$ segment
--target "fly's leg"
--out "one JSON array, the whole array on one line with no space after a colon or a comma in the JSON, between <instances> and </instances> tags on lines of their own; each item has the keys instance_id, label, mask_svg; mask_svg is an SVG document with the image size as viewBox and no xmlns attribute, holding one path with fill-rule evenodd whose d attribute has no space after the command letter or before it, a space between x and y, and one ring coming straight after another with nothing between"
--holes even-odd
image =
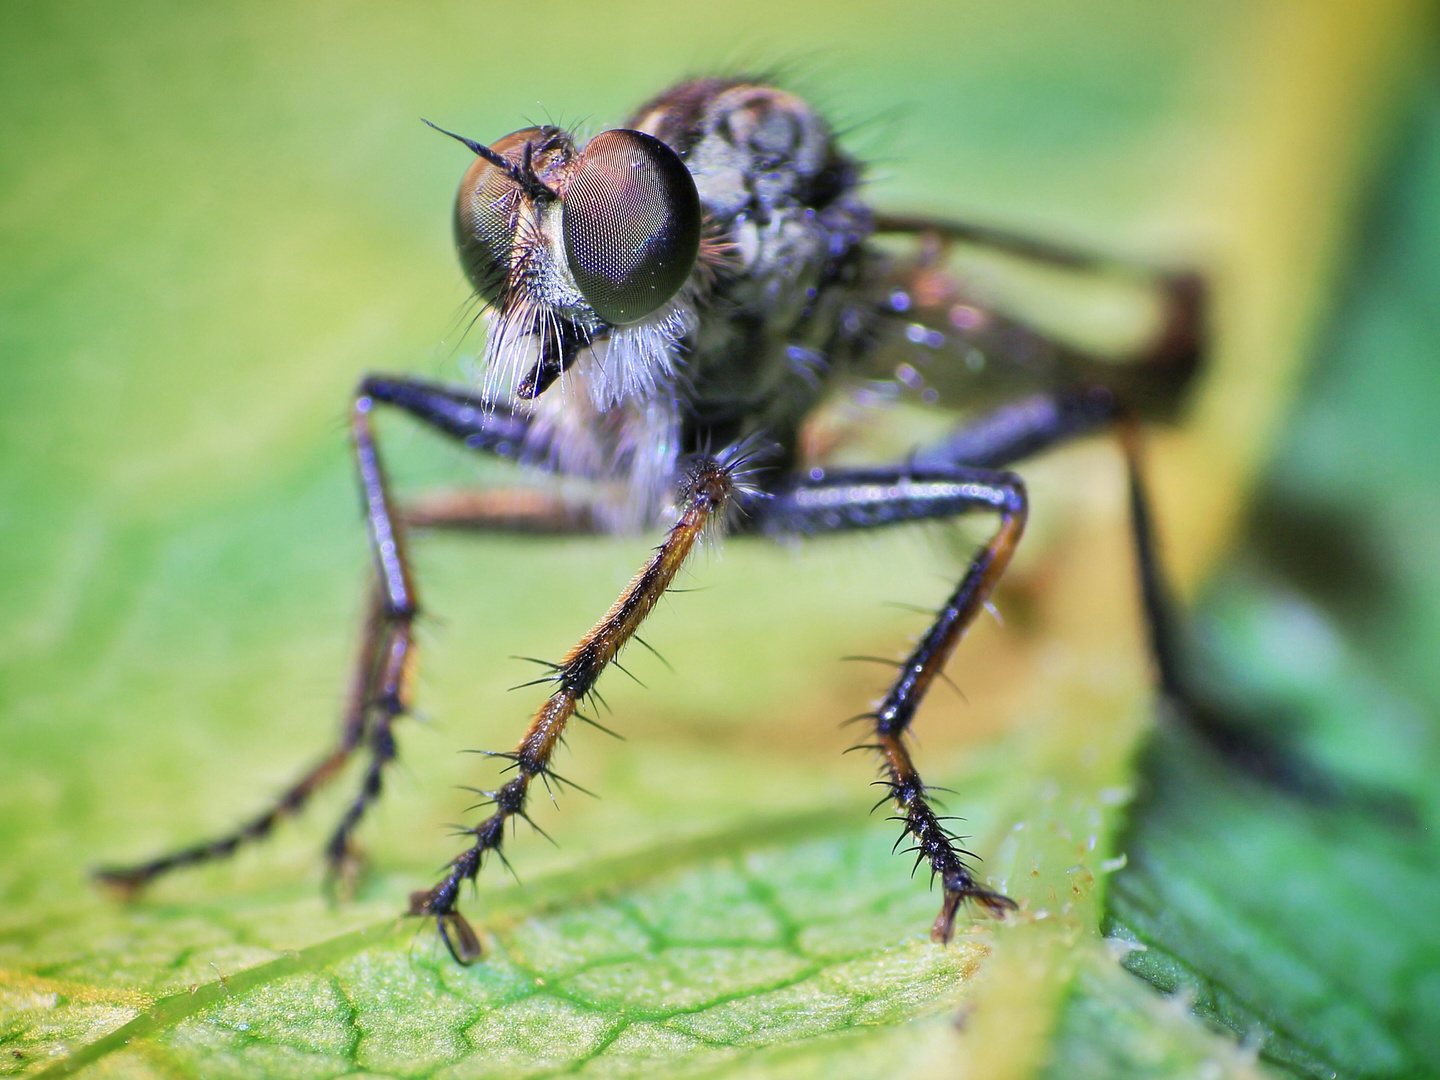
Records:
<instances>
[{"instance_id":1,"label":"fly's leg","mask_svg":"<svg viewBox=\"0 0 1440 1080\"><path fill-rule=\"evenodd\" d=\"M1092 387L1070 392L1038 395L996 410L935 445L916 452L911 463L915 468L942 467L951 463L997 468L1013 463L1075 438L1107 429L1115 432L1126 462L1128 508L1144 620L1157 687L1163 696L1184 713L1193 709L1184 674L1174 605L1162 564L1156 529L1145 480L1141 426L1132 418L1121 415L1114 394L1105 387Z\"/></svg>"},{"instance_id":2,"label":"fly's leg","mask_svg":"<svg viewBox=\"0 0 1440 1080\"><path fill-rule=\"evenodd\" d=\"M393 406L473 449L519 461L526 451L527 420L468 392L411 379L376 376L362 382L352 416L352 433L361 491L375 565L375 577L339 738L331 752L287 787L269 807L227 834L135 864L101 867L93 875L101 883L130 895L172 870L230 857L240 846L266 838L280 819L298 814L317 790L336 777L356 751L367 746L370 759L358 790L325 847L329 878L346 880L354 868L353 833L382 790L384 770L397 754L392 725L409 710L416 655L412 624L420 610L402 533L408 517L398 511L387 487L370 419L376 403ZM588 532L593 530L588 510L539 493L499 491L468 499L455 498L422 504L415 512L413 524L504 531Z\"/></svg>"},{"instance_id":3,"label":"fly's leg","mask_svg":"<svg viewBox=\"0 0 1440 1080\"><path fill-rule=\"evenodd\" d=\"M355 405L353 429L361 487L378 578L384 634L375 659L377 673L371 696L370 761L358 792L326 846L326 858L332 877L345 874L353 862L351 836L366 812L381 794L384 769L397 756L392 727L396 719L410 711L415 654L412 625L419 610L409 559L404 546L404 523L494 531L572 533L592 531L593 523L587 510L543 493L509 489L429 501L412 513L400 513L391 497L369 419L376 399L363 394ZM476 433L476 418L445 411L438 414L451 424L450 434L462 436L472 448L495 449L482 441L483 436L496 437L493 428ZM455 399L442 389L425 386L410 401L429 407L429 412L411 409L427 421L436 415L435 403L453 403ZM415 385L386 380L385 387L415 393ZM484 423L494 419L513 422L513 418L483 414ZM364 386L377 387L381 380L370 379Z\"/></svg>"},{"instance_id":4,"label":"fly's leg","mask_svg":"<svg viewBox=\"0 0 1440 1080\"><path fill-rule=\"evenodd\" d=\"M1117 426L1119 441L1126 460L1128 505L1142 606L1155 678L1161 693L1181 711L1193 712L1192 699L1183 674L1173 601L1161 561L1158 538L1145 480L1143 442L1139 425L1127 419Z\"/></svg>"},{"instance_id":5,"label":"fly's leg","mask_svg":"<svg viewBox=\"0 0 1440 1080\"><path fill-rule=\"evenodd\" d=\"M384 770L397 756L393 730L396 719L410 711L414 671L417 658L412 626L420 610L401 525L394 513L370 418L374 403L368 395L358 397L352 413L352 432L361 492L376 571L376 591L379 601L378 638L367 710L370 716L368 736L370 758L359 789L325 847L327 867L331 879L351 877L356 864L351 837L367 810L381 796Z\"/></svg>"},{"instance_id":6,"label":"fly's leg","mask_svg":"<svg viewBox=\"0 0 1440 1080\"><path fill-rule=\"evenodd\" d=\"M487 532L503 531L510 534L554 535L569 536L596 533L599 528L590 505L574 503L548 492L522 488L450 491L408 503L400 511L406 525L413 528Z\"/></svg>"},{"instance_id":7,"label":"fly's leg","mask_svg":"<svg viewBox=\"0 0 1440 1080\"><path fill-rule=\"evenodd\" d=\"M901 673L876 712L867 716L874 726L874 748L881 755L884 779L920 861L927 861L947 892L933 931L937 938L948 939L961 901L971 899L997 914L1012 906L1009 900L979 886L964 860L967 856L931 810L904 738L920 701L1003 573L1023 529L1026 509L1023 483L1002 468L1071 440L1095 433L1118 431L1127 457L1131 515L1143 601L1160 689L1183 703L1184 693L1170 607L1144 485L1138 425L1123 415L1116 395L1106 386L1092 386L1035 395L995 410L938 443L915 452L906 468L817 472L780 483L770 499L748 503L749 528L773 534L835 532L946 517L985 509L1000 514L1000 528L976 557L930 629L901 667Z\"/></svg>"},{"instance_id":8,"label":"fly's leg","mask_svg":"<svg viewBox=\"0 0 1440 1080\"><path fill-rule=\"evenodd\" d=\"M101 867L93 872L97 881L126 895L132 895L161 875L177 869L229 857L243 844L265 839L280 819L298 814L313 794L338 774L365 739L383 633L383 620L379 593L373 593L363 628L355 675L342 722L340 735L333 750L288 786L268 808L229 833L134 865Z\"/></svg>"},{"instance_id":9,"label":"fly's leg","mask_svg":"<svg viewBox=\"0 0 1440 1080\"><path fill-rule=\"evenodd\" d=\"M1036 394L1001 407L950 434L940 442L917 450L909 460L913 468L945 468L957 465L997 469L1006 467L1066 442L1113 427L1119 416L1115 395L1106 387L1093 386L1071 391Z\"/></svg>"},{"instance_id":10,"label":"fly's leg","mask_svg":"<svg viewBox=\"0 0 1440 1080\"><path fill-rule=\"evenodd\" d=\"M1368 807L1399 822L1414 823L1414 808L1386 793L1346 780L1306 756L1260 718L1248 718L1208 698L1187 660L1182 628L1166 582L1145 481L1142 437L1137 425L1127 422L1119 425L1120 442L1127 459L1128 493L1137 569L1152 661L1158 686L1170 706L1170 719L1187 729L1220 758L1258 780L1276 786L1291 795L1321 805L1343 802Z\"/></svg>"},{"instance_id":11,"label":"fly's leg","mask_svg":"<svg viewBox=\"0 0 1440 1080\"><path fill-rule=\"evenodd\" d=\"M465 833L472 838L470 847L453 859L440 881L430 890L416 892L410 897L409 915L434 916L443 941L456 961L468 965L482 955L479 940L456 906L462 884L475 878L489 852L504 860L502 848L507 824L517 817L529 821L526 808L532 782L537 778L551 791L568 783L551 769L552 756L571 718L588 719L577 711L603 672L634 634L671 583L706 527L716 521L737 490L736 462L726 458L700 457L691 460L677 490L680 516L660 545L606 613L555 667L551 679L556 689L534 715L528 729L513 752L489 752L510 762L506 769L517 774L496 790L480 792L494 808L493 814Z\"/></svg>"},{"instance_id":12,"label":"fly's leg","mask_svg":"<svg viewBox=\"0 0 1440 1080\"><path fill-rule=\"evenodd\" d=\"M886 786L918 856L946 886L945 898L931 936L948 939L960 902L971 898L997 915L1013 905L1008 899L979 887L964 860L966 856L924 800L925 790L902 738L921 698L1004 569L1024 523L1024 490L1011 475L962 468L959 463L998 468L1087 433L1115 431L1126 459L1129 511L1143 611L1158 689L1182 721L1221 754L1255 774L1306 797L1333 800L1339 791L1335 781L1270 741L1235 726L1206 707L1190 688L1146 487L1139 424L1123 414L1109 388L1095 387L1064 393L1039 395L1000 409L937 444L916 452L906 470L822 473L781 486L774 500L748 507L755 528L774 533L817 533L872 527L987 508L1000 510L1002 526L973 563L932 627L901 667L901 673L877 711L866 716L873 724ZM981 480L977 502L956 501L936 479L968 474Z\"/></svg>"},{"instance_id":13,"label":"fly's leg","mask_svg":"<svg viewBox=\"0 0 1440 1080\"><path fill-rule=\"evenodd\" d=\"M359 790L324 848L330 878L347 878L354 864L351 836L369 806L380 795L384 767L396 756L392 725L408 708L415 656L411 624L419 610L400 531L390 512L390 501L369 418L372 402L363 395L357 402L351 422L360 484L377 570L339 743L332 752L283 792L270 807L229 834L132 866L102 868L95 873L99 881L132 893L167 871L231 856L242 844L266 838L280 818L298 813L316 790L335 777L357 750L368 742L370 759Z\"/></svg>"},{"instance_id":14,"label":"fly's leg","mask_svg":"<svg viewBox=\"0 0 1440 1080\"><path fill-rule=\"evenodd\" d=\"M944 899L931 933L935 941L949 941L960 903L973 900L996 916L1014 908L1012 900L980 885L966 859L973 858L935 812L906 742L910 724L925 694L984 605L1010 561L1023 532L1027 513L1026 489L1018 475L989 469L953 467L946 469L847 470L793 479L777 487L772 498L748 507L757 529L777 534L829 532L864 528L985 511L997 514L1001 522L992 538L977 554L932 625L900 667L900 673L877 710L866 717L872 724L874 741L865 745L879 755L886 796L893 800L903 830L900 842L912 839L917 868L923 861L944 887Z\"/></svg>"}]
</instances>

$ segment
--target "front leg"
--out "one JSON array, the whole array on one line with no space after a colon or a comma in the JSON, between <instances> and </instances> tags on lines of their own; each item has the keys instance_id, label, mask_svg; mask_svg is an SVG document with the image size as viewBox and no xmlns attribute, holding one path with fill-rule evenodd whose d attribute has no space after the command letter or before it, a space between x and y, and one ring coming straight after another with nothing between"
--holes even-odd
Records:
<instances>
[{"instance_id":1,"label":"front leg","mask_svg":"<svg viewBox=\"0 0 1440 1080\"><path fill-rule=\"evenodd\" d=\"M320 761L300 775L261 811L230 832L134 864L103 866L93 871L97 882L131 896L168 872L230 857L242 847L266 838L280 820L299 814L315 793L339 774L352 757L364 747L370 758L359 787L325 846L327 873L331 880L348 878L355 863L353 835L364 815L381 794L386 769L396 757L394 723L409 711L416 658L413 624L419 612L418 594L403 540L406 524L491 531L569 533L593 532L596 526L588 509L533 490L495 491L483 495L428 502L407 514L390 495L371 421L376 404L400 409L428 427L457 440L473 450L517 461L544 460L545 448L531 439L526 415L467 391L404 377L369 376L361 383L351 416L351 435L375 570L350 691L336 744Z\"/></svg>"},{"instance_id":2,"label":"front leg","mask_svg":"<svg viewBox=\"0 0 1440 1080\"><path fill-rule=\"evenodd\" d=\"M413 624L419 608L400 523L395 514L371 425L372 398L362 393L354 404L351 425L358 476L376 569L349 698L336 745L321 761L301 775L262 811L229 833L134 864L98 867L93 874L98 882L131 896L157 878L178 869L231 857L244 845L264 840L282 818L297 815L320 788L335 778L356 752L368 744L370 760L359 788L327 842L325 852L328 879L342 881L351 877L356 862L352 837L363 816L381 793L384 771L397 755L393 730L396 720L409 711L415 660Z\"/></svg>"},{"instance_id":3,"label":"front leg","mask_svg":"<svg viewBox=\"0 0 1440 1080\"><path fill-rule=\"evenodd\" d=\"M528 730L512 753L493 752L491 756L506 758L517 775L496 790L483 792L495 809L490 816L466 833L474 839L470 847L452 860L444 876L433 888L411 894L410 915L434 916L442 939L457 962L468 965L482 955L478 938L456 906L462 883L475 879L488 852L501 857L506 825L515 817L525 818L531 782L538 777L548 787L567 783L551 769L551 759L571 717L587 718L576 711L582 700L591 694L601 674L636 632L670 584L706 528L716 520L738 491L738 460L723 456L693 458L682 476L677 499L681 514L658 548L604 615L553 670L554 692L534 715Z\"/></svg>"},{"instance_id":4,"label":"front leg","mask_svg":"<svg viewBox=\"0 0 1440 1080\"><path fill-rule=\"evenodd\" d=\"M750 507L756 529L777 534L839 531L946 517L979 510L997 513L1001 523L989 542L979 551L930 628L900 667L900 673L877 710L865 716L873 725L874 741L865 745L879 753L883 785L894 802L903 833L913 841L917 867L925 861L944 887L944 900L931 932L933 940L949 941L960 903L972 900L998 916L1015 907L1013 901L980 885L965 859L973 854L964 850L930 805L925 785L912 759L905 739L917 709L963 635L983 607L1013 555L1026 523L1027 503L1023 480L1011 473L986 469L952 467L926 470L842 470L792 479L778 488L773 498Z\"/></svg>"}]
</instances>

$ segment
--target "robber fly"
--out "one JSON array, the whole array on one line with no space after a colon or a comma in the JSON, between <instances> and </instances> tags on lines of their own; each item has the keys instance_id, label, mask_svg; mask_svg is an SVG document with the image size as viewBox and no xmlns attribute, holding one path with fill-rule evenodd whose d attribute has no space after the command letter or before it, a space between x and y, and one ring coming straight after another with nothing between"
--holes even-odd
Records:
<instances>
[{"instance_id":1,"label":"robber fly","mask_svg":"<svg viewBox=\"0 0 1440 1080\"><path fill-rule=\"evenodd\" d=\"M1170 677L1163 602L1139 474L1134 422L1172 413L1202 358L1203 291L1193 274L1145 274L1163 312L1152 335L1120 359L1065 343L967 290L945 267L952 246L971 245L1042 267L1083 274L1144 273L996 229L877 213L862 198L862 170L813 107L790 91L749 79L706 79L678 84L639 109L626 125L583 140L556 126L528 127L487 145L453 134L475 157L461 183L453 217L460 261L489 318L482 385L463 389L405 377L369 376L360 383L350 420L376 574L338 745L265 811L228 835L135 865L98 870L103 881L130 891L175 868L224 857L295 812L359 750L370 757L360 788L326 847L330 873L343 875L352 858L352 836L396 754L394 722L411 710L418 594L406 549L407 526L561 533L666 530L663 540L611 607L542 681L552 689L513 752L494 752L513 776L483 795L491 809L433 887L410 896L409 914L432 917L456 961L473 963L482 947L456 902L491 854L501 859L508 824L525 817L534 782L561 789L552 754L572 718L584 721L598 679L637 631L706 531L775 537L866 529L982 512L999 520L874 711L863 715L885 793L918 860L944 888L932 937L946 941L966 900L999 917L1015 904L977 879L959 839L941 821L913 760L907 735L918 706L1007 567L1027 521L1026 486L1007 466L1059 443L1107 429L1125 435L1142 582L1163 689ZM493 489L403 508L389 492L371 420L380 405L398 409L474 451L589 483L584 495ZM844 388L880 379L967 409L973 421L890 467L833 467L812 427L822 403Z\"/></svg>"}]
</instances>

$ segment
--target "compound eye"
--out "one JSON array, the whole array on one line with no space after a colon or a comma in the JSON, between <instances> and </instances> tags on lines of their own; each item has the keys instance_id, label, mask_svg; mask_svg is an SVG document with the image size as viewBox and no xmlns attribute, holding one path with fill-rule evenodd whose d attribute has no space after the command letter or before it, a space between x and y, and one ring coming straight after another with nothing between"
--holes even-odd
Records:
<instances>
[{"instance_id":1,"label":"compound eye","mask_svg":"<svg viewBox=\"0 0 1440 1080\"><path fill-rule=\"evenodd\" d=\"M701 209L695 183L688 169L669 146L646 133L618 128L593 137L579 156L562 198L563 235L569 268L581 293L601 318L615 326L638 321L665 304L685 283L696 262L701 237Z\"/></svg>"},{"instance_id":2,"label":"compound eye","mask_svg":"<svg viewBox=\"0 0 1440 1080\"><path fill-rule=\"evenodd\" d=\"M508 275L522 193L513 180L502 170L481 157L477 157L463 178L457 196L454 221L457 247L464 271L479 295L488 303L498 299ZM538 142L545 136L541 128L533 127L515 132L491 144L490 149L520 163L526 142Z\"/></svg>"}]
</instances>

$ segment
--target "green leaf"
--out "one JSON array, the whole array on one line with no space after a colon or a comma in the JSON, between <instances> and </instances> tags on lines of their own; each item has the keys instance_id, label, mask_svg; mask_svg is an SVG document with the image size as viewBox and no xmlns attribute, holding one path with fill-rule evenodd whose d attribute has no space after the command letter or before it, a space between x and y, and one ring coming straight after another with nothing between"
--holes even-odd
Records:
<instances>
[{"instance_id":1,"label":"green leaf","mask_svg":"<svg viewBox=\"0 0 1440 1080\"><path fill-rule=\"evenodd\" d=\"M1100 901L1150 704L1116 459L1107 445L1086 445L1026 469L1037 517L1000 604L1010 624L977 626L952 669L966 699L938 691L919 722L922 769L948 787L987 877L1023 905L1004 927L976 920L946 949L924 938L938 899L889 850L894 830L867 815L871 767L835 728L880 689L877 672L834 662L842 654L892 655L922 623L883 602L934 603L958 570L953 547L911 532L779 550L735 544L691 570L697 592L672 597L645 634L676 670L634 655L648 688L605 683L624 744L578 731L563 771L603 798L566 797L539 821L561 846L522 834L510 848L521 885L488 868L467 908L489 948L482 964L453 966L426 925L395 916L457 848L444 825L464 817L462 786L494 776L462 748L511 746L532 703L512 654L556 656L610 603L649 543L431 538L416 546L427 621L420 703L428 718L401 731L402 759L363 834L372 869L354 899L333 906L320 896L317 850L356 778L234 862L173 877L131 906L94 894L84 872L97 861L141 856L229 828L323 749L340 704L367 561L340 426L347 387L371 368L464 377L475 348L447 234L457 150L419 125L420 114L484 138L516 128L538 94L557 115L610 121L675 77L719 62L758 27L787 54L819 48L843 62L806 77L861 151L886 162L876 202L1008 222L1154 263L1204 265L1220 286L1219 352L1185 427L1156 446L1155 487L1181 584L1192 590L1228 535L1344 251L1345 227L1422 40L1416 4L1282 4L915 4L885 12L826 4L741 4L690 11L640 1L605 11L323 5L213 10L153 1L117 8L76 3L0 12L0 355L8 359L0 428L0 1073L94 1076L824 1075L1029 1075L1057 1059L1126 1064L1147 1075L1256 1074L1254 1056L1124 973L1100 939ZM389 422L382 432L399 487L494 479L498 472Z\"/></svg>"}]
</instances>

